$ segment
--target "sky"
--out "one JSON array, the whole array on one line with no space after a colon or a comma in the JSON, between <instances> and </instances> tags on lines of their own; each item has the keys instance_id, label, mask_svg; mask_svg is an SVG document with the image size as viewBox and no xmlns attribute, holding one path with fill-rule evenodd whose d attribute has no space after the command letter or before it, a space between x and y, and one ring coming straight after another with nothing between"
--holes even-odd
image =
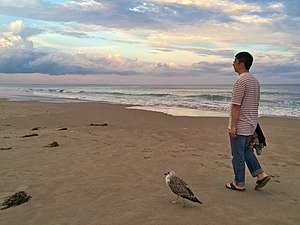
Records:
<instances>
[{"instance_id":1,"label":"sky","mask_svg":"<svg viewBox=\"0 0 300 225\"><path fill-rule=\"evenodd\" d=\"M34 83L53 84L57 83L68 84L213 84L232 84L238 76L231 67L235 54L241 51L248 51L253 55L254 61L251 71L263 84L300 84L300 0L285 0L281 1L271 0L177 0L64 0L0 0L0 84L27 84Z\"/></svg>"}]
</instances>

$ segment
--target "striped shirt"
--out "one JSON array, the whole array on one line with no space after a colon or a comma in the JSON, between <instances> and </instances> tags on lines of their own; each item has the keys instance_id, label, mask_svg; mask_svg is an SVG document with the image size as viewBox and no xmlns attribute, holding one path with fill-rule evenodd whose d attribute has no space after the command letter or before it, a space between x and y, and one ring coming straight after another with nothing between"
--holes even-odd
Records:
<instances>
[{"instance_id":1,"label":"striped shirt","mask_svg":"<svg viewBox=\"0 0 300 225\"><path fill-rule=\"evenodd\" d=\"M247 73L240 74L235 84L234 84L231 102L231 104L240 105L240 113L238 117L236 128L236 135L242 135L246 136L254 134L257 124L258 120L258 109L260 98L260 85L257 79L250 73L246 72ZM229 126L230 130L231 119L230 115Z\"/></svg>"}]
</instances>

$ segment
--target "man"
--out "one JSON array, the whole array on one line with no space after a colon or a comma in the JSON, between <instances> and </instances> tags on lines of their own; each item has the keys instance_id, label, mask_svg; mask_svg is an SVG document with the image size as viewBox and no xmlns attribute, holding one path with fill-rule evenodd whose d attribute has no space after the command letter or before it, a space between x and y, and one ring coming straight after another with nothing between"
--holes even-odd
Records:
<instances>
[{"instance_id":1,"label":"man","mask_svg":"<svg viewBox=\"0 0 300 225\"><path fill-rule=\"evenodd\" d=\"M245 191L245 162L252 176L257 178L255 189L259 189L265 186L269 182L270 178L262 169L253 151L249 145L256 128L258 119L258 109L260 98L260 85L258 81L249 71L254 59L251 54L247 52L240 52L235 57L233 64L234 69L239 75L235 84L234 84L231 102L231 110L229 122L229 132L232 157L232 163L235 177L234 182L226 184L226 187L232 190L239 191Z\"/></svg>"}]
</instances>

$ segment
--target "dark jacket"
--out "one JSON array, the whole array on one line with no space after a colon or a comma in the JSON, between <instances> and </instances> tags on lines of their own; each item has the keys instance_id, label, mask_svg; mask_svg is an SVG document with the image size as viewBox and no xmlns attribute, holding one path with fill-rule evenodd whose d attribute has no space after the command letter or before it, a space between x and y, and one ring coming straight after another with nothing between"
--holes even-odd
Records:
<instances>
[{"instance_id":1,"label":"dark jacket","mask_svg":"<svg viewBox=\"0 0 300 225\"><path fill-rule=\"evenodd\" d=\"M266 139L261 128L259 124L258 123L255 131L255 132L257 135L257 137L259 141L259 143L262 143L264 147L265 145L266 147Z\"/></svg>"}]
</instances>

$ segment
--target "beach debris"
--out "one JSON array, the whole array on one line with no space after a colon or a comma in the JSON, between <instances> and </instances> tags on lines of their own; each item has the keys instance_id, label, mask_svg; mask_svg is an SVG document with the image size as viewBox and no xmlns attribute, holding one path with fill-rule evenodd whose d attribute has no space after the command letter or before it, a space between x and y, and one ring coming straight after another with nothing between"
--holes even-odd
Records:
<instances>
[{"instance_id":1,"label":"beach debris","mask_svg":"<svg viewBox=\"0 0 300 225\"><path fill-rule=\"evenodd\" d=\"M54 141L53 142L43 147L50 147L50 148L59 146L58 142Z\"/></svg>"},{"instance_id":2,"label":"beach debris","mask_svg":"<svg viewBox=\"0 0 300 225\"><path fill-rule=\"evenodd\" d=\"M31 129L32 131L39 130L39 127L35 127Z\"/></svg>"},{"instance_id":3,"label":"beach debris","mask_svg":"<svg viewBox=\"0 0 300 225\"><path fill-rule=\"evenodd\" d=\"M58 128L57 131L63 131L69 129L65 127L62 128Z\"/></svg>"},{"instance_id":4,"label":"beach debris","mask_svg":"<svg viewBox=\"0 0 300 225\"><path fill-rule=\"evenodd\" d=\"M88 126L108 126L108 124L106 123L99 124L97 123L92 123Z\"/></svg>"},{"instance_id":5,"label":"beach debris","mask_svg":"<svg viewBox=\"0 0 300 225\"><path fill-rule=\"evenodd\" d=\"M31 196L29 195L24 191L20 191L10 196L6 197L4 201L1 205L2 206L1 210L16 206L24 203L30 200Z\"/></svg>"},{"instance_id":6,"label":"beach debris","mask_svg":"<svg viewBox=\"0 0 300 225\"><path fill-rule=\"evenodd\" d=\"M22 138L32 137L37 136L39 135L37 133L33 133L31 134L30 134L22 136Z\"/></svg>"},{"instance_id":7,"label":"beach debris","mask_svg":"<svg viewBox=\"0 0 300 225\"><path fill-rule=\"evenodd\" d=\"M11 147L1 147L0 150L3 150L1 151L6 150L11 150L13 148Z\"/></svg>"},{"instance_id":8,"label":"beach debris","mask_svg":"<svg viewBox=\"0 0 300 225\"><path fill-rule=\"evenodd\" d=\"M177 199L174 201L172 201L175 205L180 197L182 198L182 206L184 206L184 198L197 203L204 204L200 201L199 201L192 191L191 189L185 181L177 176L176 175L174 171L164 173L165 177L166 175L165 179L166 183L172 191L173 193L177 195Z\"/></svg>"}]
</instances>

